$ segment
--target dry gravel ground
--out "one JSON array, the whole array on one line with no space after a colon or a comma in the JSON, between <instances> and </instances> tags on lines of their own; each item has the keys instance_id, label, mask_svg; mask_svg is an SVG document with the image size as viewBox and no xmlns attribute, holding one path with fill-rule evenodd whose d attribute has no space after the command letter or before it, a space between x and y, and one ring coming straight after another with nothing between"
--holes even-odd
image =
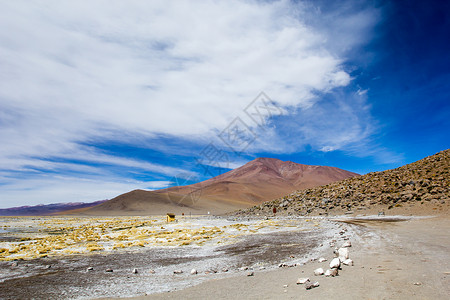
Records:
<instances>
[{"instance_id":1,"label":"dry gravel ground","mask_svg":"<svg viewBox=\"0 0 450 300\"><path fill-rule=\"evenodd\" d=\"M359 236L353 239L349 256L354 260L355 266L344 266L337 277L313 276L313 270L319 267L326 268L333 255L331 247L327 257L328 261L321 263L314 261L300 267L285 268L269 271L255 271L255 276L249 277L240 275L235 277L209 281L183 290L167 293L156 294L134 299L328 299L450 299L450 219L448 215L428 218L415 219L399 222L386 222L371 220L360 220L353 225ZM307 291L303 285L296 285L296 280L300 277L309 277L313 281L319 281L320 286Z\"/></svg>"}]
</instances>

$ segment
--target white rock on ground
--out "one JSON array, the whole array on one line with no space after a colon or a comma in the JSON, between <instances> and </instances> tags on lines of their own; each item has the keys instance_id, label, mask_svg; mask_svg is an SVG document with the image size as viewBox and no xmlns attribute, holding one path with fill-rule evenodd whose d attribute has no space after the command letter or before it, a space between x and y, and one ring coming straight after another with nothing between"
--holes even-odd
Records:
<instances>
[{"instance_id":1,"label":"white rock on ground","mask_svg":"<svg viewBox=\"0 0 450 300\"><path fill-rule=\"evenodd\" d=\"M342 248L351 247L352 246L350 241L346 241L346 243L345 241L341 247Z\"/></svg>"},{"instance_id":2,"label":"white rock on ground","mask_svg":"<svg viewBox=\"0 0 450 300\"><path fill-rule=\"evenodd\" d=\"M300 284L305 284L305 283L310 281L310 279L308 278L298 278L297 282L295 283Z\"/></svg>"},{"instance_id":3,"label":"white rock on ground","mask_svg":"<svg viewBox=\"0 0 450 300\"><path fill-rule=\"evenodd\" d=\"M342 262L344 265L350 266L353 266L354 265L353 260L349 259L347 259Z\"/></svg>"},{"instance_id":4,"label":"white rock on ground","mask_svg":"<svg viewBox=\"0 0 450 300\"><path fill-rule=\"evenodd\" d=\"M324 272L323 268L318 268L314 270L314 275L318 276L319 275L323 275L324 273Z\"/></svg>"},{"instance_id":5,"label":"white rock on ground","mask_svg":"<svg viewBox=\"0 0 450 300\"><path fill-rule=\"evenodd\" d=\"M133 274L137 274L138 272L137 268L134 268L132 271Z\"/></svg>"},{"instance_id":6,"label":"white rock on ground","mask_svg":"<svg viewBox=\"0 0 450 300\"><path fill-rule=\"evenodd\" d=\"M192 275L196 275L198 272L195 268L191 270L190 274Z\"/></svg>"},{"instance_id":7,"label":"white rock on ground","mask_svg":"<svg viewBox=\"0 0 450 300\"><path fill-rule=\"evenodd\" d=\"M338 269L334 268L335 269L328 269L325 273L324 275L327 277L331 277L329 276L333 277L338 275Z\"/></svg>"},{"instance_id":8,"label":"white rock on ground","mask_svg":"<svg viewBox=\"0 0 450 300\"><path fill-rule=\"evenodd\" d=\"M322 257L318 259L319 264L320 263L328 260Z\"/></svg>"},{"instance_id":9,"label":"white rock on ground","mask_svg":"<svg viewBox=\"0 0 450 300\"><path fill-rule=\"evenodd\" d=\"M330 263L330 267L331 269L336 268L340 268L340 259L338 258L334 258Z\"/></svg>"},{"instance_id":10,"label":"white rock on ground","mask_svg":"<svg viewBox=\"0 0 450 300\"><path fill-rule=\"evenodd\" d=\"M176 274L181 274L184 272L181 270L174 270L173 273Z\"/></svg>"},{"instance_id":11,"label":"white rock on ground","mask_svg":"<svg viewBox=\"0 0 450 300\"><path fill-rule=\"evenodd\" d=\"M247 276L254 276L254 272L249 272L248 271Z\"/></svg>"},{"instance_id":12,"label":"white rock on ground","mask_svg":"<svg viewBox=\"0 0 450 300\"><path fill-rule=\"evenodd\" d=\"M343 261L349 258L349 253L348 248L339 248L338 251L338 257L339 257L341 261Z\"/></svg>"},{"instance_id":13,"label":"white rock on ground","mask_svg":"<svg viewBox=\"0 0 450 300\"><path fill-rule=\"evenodd\" d=\"M310 283L312 282L308 282L305 284L305 288L308 290L319 286L319 282Z\"/></svg>"}]
</instances>

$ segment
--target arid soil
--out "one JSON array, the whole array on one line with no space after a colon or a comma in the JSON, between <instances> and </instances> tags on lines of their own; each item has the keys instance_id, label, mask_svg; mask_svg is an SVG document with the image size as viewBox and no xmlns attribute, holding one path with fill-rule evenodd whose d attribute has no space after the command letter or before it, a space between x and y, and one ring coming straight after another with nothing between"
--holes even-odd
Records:
<instances>
[{"instance_id":1,"label":"arid soil","mask_svg":"<svg viewBox=\"0 0 450 300\"><path fill-rule=\"evenodd\" d=\"M327 262L320 263L316 261L310 262L301 267L283 268L271 271L255 271L254 277L242 276L210 281L180 291L152 295L136 299L329 299L448 299L450 295L450 219L445 215L431 218L413 219L398 222L374 220L358 220L348 223L357 233L352 242L350 257L354 262L354 266L344 266L337 277L313 276L313 270L319 267L327 268L331 258L333 257L332 248L328 251ZM307 277L320 283L319 287L307 291L303 285L296 285L298 277Z\"/></svg>"},{"instance_id":2,"label":"arid soil","mask_svg":"<svg viewBox=\"0 0 450 300\"><path fill-rule=\"evenodd\" d=\"M360 216L355 217L323 218L303 219L298 221L286 219L264 221L240 220L231 224L250 224L242 229L246 231L237 241L220 245L221 236L202 247L184 247L176 246L143 248L139 250L132 249L116 252L62 256L25 260L0 262L0 270L2 275L0 299L81 299L127 297L135 296L139 299L322 299L330 298L351 299L447 299L450 294L450 219L447 214L428 217L394 216ZM345 241L351 241L350 257L354 262L354 266L343 266L337 277L314 276L313 272L318 266L328 270L335 247L340 247ZM304 285L297 285L296 280L301 277L309 277L312 282L318 281L320 286L307 291ZM293 227L296 222L307 225L307 230ZM202 226L218 226L205 219ZM265 223L274 224L268 232ZM327 258L326 262L317 262L320 257ZM189 274L194 267L199 274ZM260 230L251 234L256 225ZM177 270L182 270L182 274L173 274ZM132 273L135 267L138 273ZM254 276L247 276L250 271Z\"/></svg>"},{"instance_id":3,"label":"arid soil","mask_svg":"<svg viewBox=\"0 0 450 300\"><path fill-rule=\"evenodd\" d=\"M159 222L122 218L118 220L95 218L78 219L74 218L42 218L38 220L31 218L21 218L19 222L7 224L40 224L51 237L42 239L35 235L43 235L42 231L35 230L36 233L22 233L22 228L6 228L10 236L20 237L24 234L33 239L24 242L17 239L4 240L2 245L8 249L20 248L20 251L3 252L0 261L0 299L89 299L103 297L127 297L180 289L209 280L229 277L246 271L239 269L245 267L256 269L264 268L269 269L285 261L304 262L322 248L320 245L337 233L335 223L324 220L296 219L264 220L236 220L197 218L168 224ZM54 226L58 226L65 232L58 234L57 245L80 251L73 254L60 250L48 250L45 257L35 258L33 249L40 249L52 241L53 234L60 231ZM104 249L89 251L87 241L93 240ZM103 225L104 232L90 232L92 227ZM192 241L192 245L184 245L189 234ZM193 276L189 272L195 267L199 273ZM115 248L116 243L123 243L126 248ZM74 239L78 241L76 245L70 245ZM177 270L182 270L182 274L173 274ZM136 246L135 242L141 242L143 246ZM137 273L132 272L136 268Z\"/></svg>"}]
</instances>

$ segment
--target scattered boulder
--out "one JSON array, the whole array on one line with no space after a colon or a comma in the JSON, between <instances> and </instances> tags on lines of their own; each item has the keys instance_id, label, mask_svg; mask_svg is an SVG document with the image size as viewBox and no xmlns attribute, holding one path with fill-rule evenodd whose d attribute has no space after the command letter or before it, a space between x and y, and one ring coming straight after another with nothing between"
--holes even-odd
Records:
<instances>
[{"instance_id":1,"label":"scattered boulder","mask_svg":"<svg viewBox=\"0 0 450 300\"><path fill-rule=\"evenodd\" d=\"M134 268L132 271L133 274L137 274L138 272L137 268Z\"/></svg>"},{"instance_id":2,"label":"scattered boulder","mask_svg":"<svg viewBox=\"0 0 450 300\"><path fill-rule=\"evenodd\" d=\"M327 277L334 277L338 275L338 269L336 268L332 269L328 269L325 273L324 275Z\"/></svg>"},{"instance_id":3,"label":"scattered boulder","mask_svg":"<svg viewBox=\"0 0 450 300\"><path fill-rule=\"evenodd\" d=\"M322 257L318 259L318 261L319 263L327 261L327 259L326 259Z\"/></svg>"},{"instance_id":4,"label":"scattered boulder","mask_svg":"<svg viewBox=\"0 0 450 300\"><path fill-rule=\"evenodd\" d=\"M319 286L319 282L310 283L312 282L307 282L305 285L306 290L310 290L311 289Z\"/></svg>"},{"instance_id":5,"label":"scattered boulder","mask_svg":"<svg viewBox=\"0 0 450 300\"><path fill-rule=\"evenodd\" d=\"M247 276L254 276L254 272L251 271L247 273Z\"/></svg>"},{"instance_id":6,"label":"scattered boulder","mask_svg":"<svg viewBox=\"0 0 450 300\"><path fill-rule=\"evenodd\" d=\"M354 265L353 260L349 259L347 259L343 261L342 264L349 266L353 266Z\"/></svg>"},{"instance_id":7,"label":"scattered boulder","mask_svg":"<svg viewBox=\"0 0 450 300\"><path fill-rule=\"evenodd\" d=\"M342 246L341 247L341 248L345 248L350 247L352 246L350 241L345 241L347 242L344 242Z\"/></svg>"},{"instance_id":8,"label":"scattered boulder","mask_svg":"<svg viewBox=\"0 0 450 300\"><path fill-rule=\"evenodd\" d=\"M173 273L176 274L181 274L184 272L181 270L174 270Z\"/></svg>"},{"instance_id":9,"label":"scattered boulder","mask_svg":"<svg viewBox=\"0 0 450 300\"><path fill-rule=\"evenodd\" d=\"M332 269L336 268L336 269L340 268L341 262L339 258L334 258L330 263L330 268Z\"/></svg>"},{"instance_id":10,"label":"scattered boulder","mask_svg":"<svg viewBox=\"0 0 450 300\"><path fill-rule=\"evenodd\" d=\"M89 267L85 270L87 271L90 272L88 271L92 271L95 269L93 267Z\"/></svg>"},{"instance_id":11,"label":"scattered boulder","mask_svg":"<svg viewBox=\"0 0 450 300\"><path fill-rule=\"evenodd\" d=\"M310 279L308 278L298 278L298 279L296 283L297 284L304 284L310 281Z\"/></svg>"},{"instance_id":12,"label":"scattered boulder","mask_svg":"<svg viewBox=\"0 0 450 300\"><path fill-rule=\"evenodd\" d=\"M316 276L323 275L324 273L324 272L323 268L318 268L314 270L314 275Z\"/></svg>"},{"instance_id":13,"label":"scattered boulder","mask_svg":"<svg viewBox=\"0 0 450 300\"><path fill-rule=\"evenodd\" d=\"M339 248L338 251L338 256L341 261L343 261L349 258L349 253L348 248Z\"/></svg>"},{"instance_id":14,"label":"scattered boulder","mask_svg":"<svg viewBox=\"0 0 450 300\"><path fill-rule=\"evenodd\" d=\"M109 268L110 269L106 269L105 272L113 272L113 270Z\"/></svg>"},{"instance_id":15,"label":"scattered boulder","mask_svg":"<svg viewBox=\"0 0 450 300\"><path fill-rule=\"evenodd\" d=\"M226 268L222 268L222 272L227 272L230 271Z\"/></svg>"},{"instance_id":16,"label":"scattered boulder","mask_svg":"<svg viewBox=\"0 0 450 300\"><path fill-rule=\"evenodd\" d=\"M190 273L191 275L195 275L199 273L198 272L195 268L193 268Z\"/></svg>"},{"instance_id":17,"label":"scattered boulder","mask_svg":"<svg viewBox=\"0 0 450 300\"><path fill-rule=\"evenodd\" d=\"M156 272L152 269L151 268L148 272L151 274L155 274Z\"/></svg>"},{"instance_id":18,"label":"scattered boulder","mask_svg":"<svg viewBox=\"0 0 450 300\"><path fill-rule=\"evenodd\" d=\"M240 271L244 271L248 270L248 267L246 266L241 267L239 269Z\"/></svg>"}]
</instances>

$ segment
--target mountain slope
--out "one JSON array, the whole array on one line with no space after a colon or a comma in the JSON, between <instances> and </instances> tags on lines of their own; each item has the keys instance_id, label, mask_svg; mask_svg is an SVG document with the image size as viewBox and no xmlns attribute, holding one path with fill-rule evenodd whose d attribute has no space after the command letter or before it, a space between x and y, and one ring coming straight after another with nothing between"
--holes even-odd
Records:
<instances>
[{"instance_id":1,"label":"mountain slope","mask_svg":"<svg viewBox=\"0 0 450 300\"><path fill-rule=\"evenodd\" d=\"M332 167L303 165L288 161L284 162L280 160L271 158L257 158L247 164L211 179L188 186L178 186L156 191L149 191L137 190L126 193L88 210L83 213L104 215L115 214L160 214L168 212L181 213L192 213L196 214L210 212L214 214L218 214L252 206L281 196L294 190L312 187L329 183L358 175L358 174Z\"/></svg>"},{"instance_id":2,"label":"mountain slope","mask_svg":"<svg viewBox=\"0 0 450 300\"><path fill-rule=\"evenodd\" d=\"M322 186L304 190L300 190L280 198L239 212L238 214L250 214L254 213L271 214L274 207L281 214L305 215L310 214L337 214L352 211L358 211L365 213L389 210L401 212L410 212L420 213L421 209L424 213L434 212L446 212L450 207L450 150L445 150L434 155L396 169L371 173Z\"/></svg>"}]
</instances>

